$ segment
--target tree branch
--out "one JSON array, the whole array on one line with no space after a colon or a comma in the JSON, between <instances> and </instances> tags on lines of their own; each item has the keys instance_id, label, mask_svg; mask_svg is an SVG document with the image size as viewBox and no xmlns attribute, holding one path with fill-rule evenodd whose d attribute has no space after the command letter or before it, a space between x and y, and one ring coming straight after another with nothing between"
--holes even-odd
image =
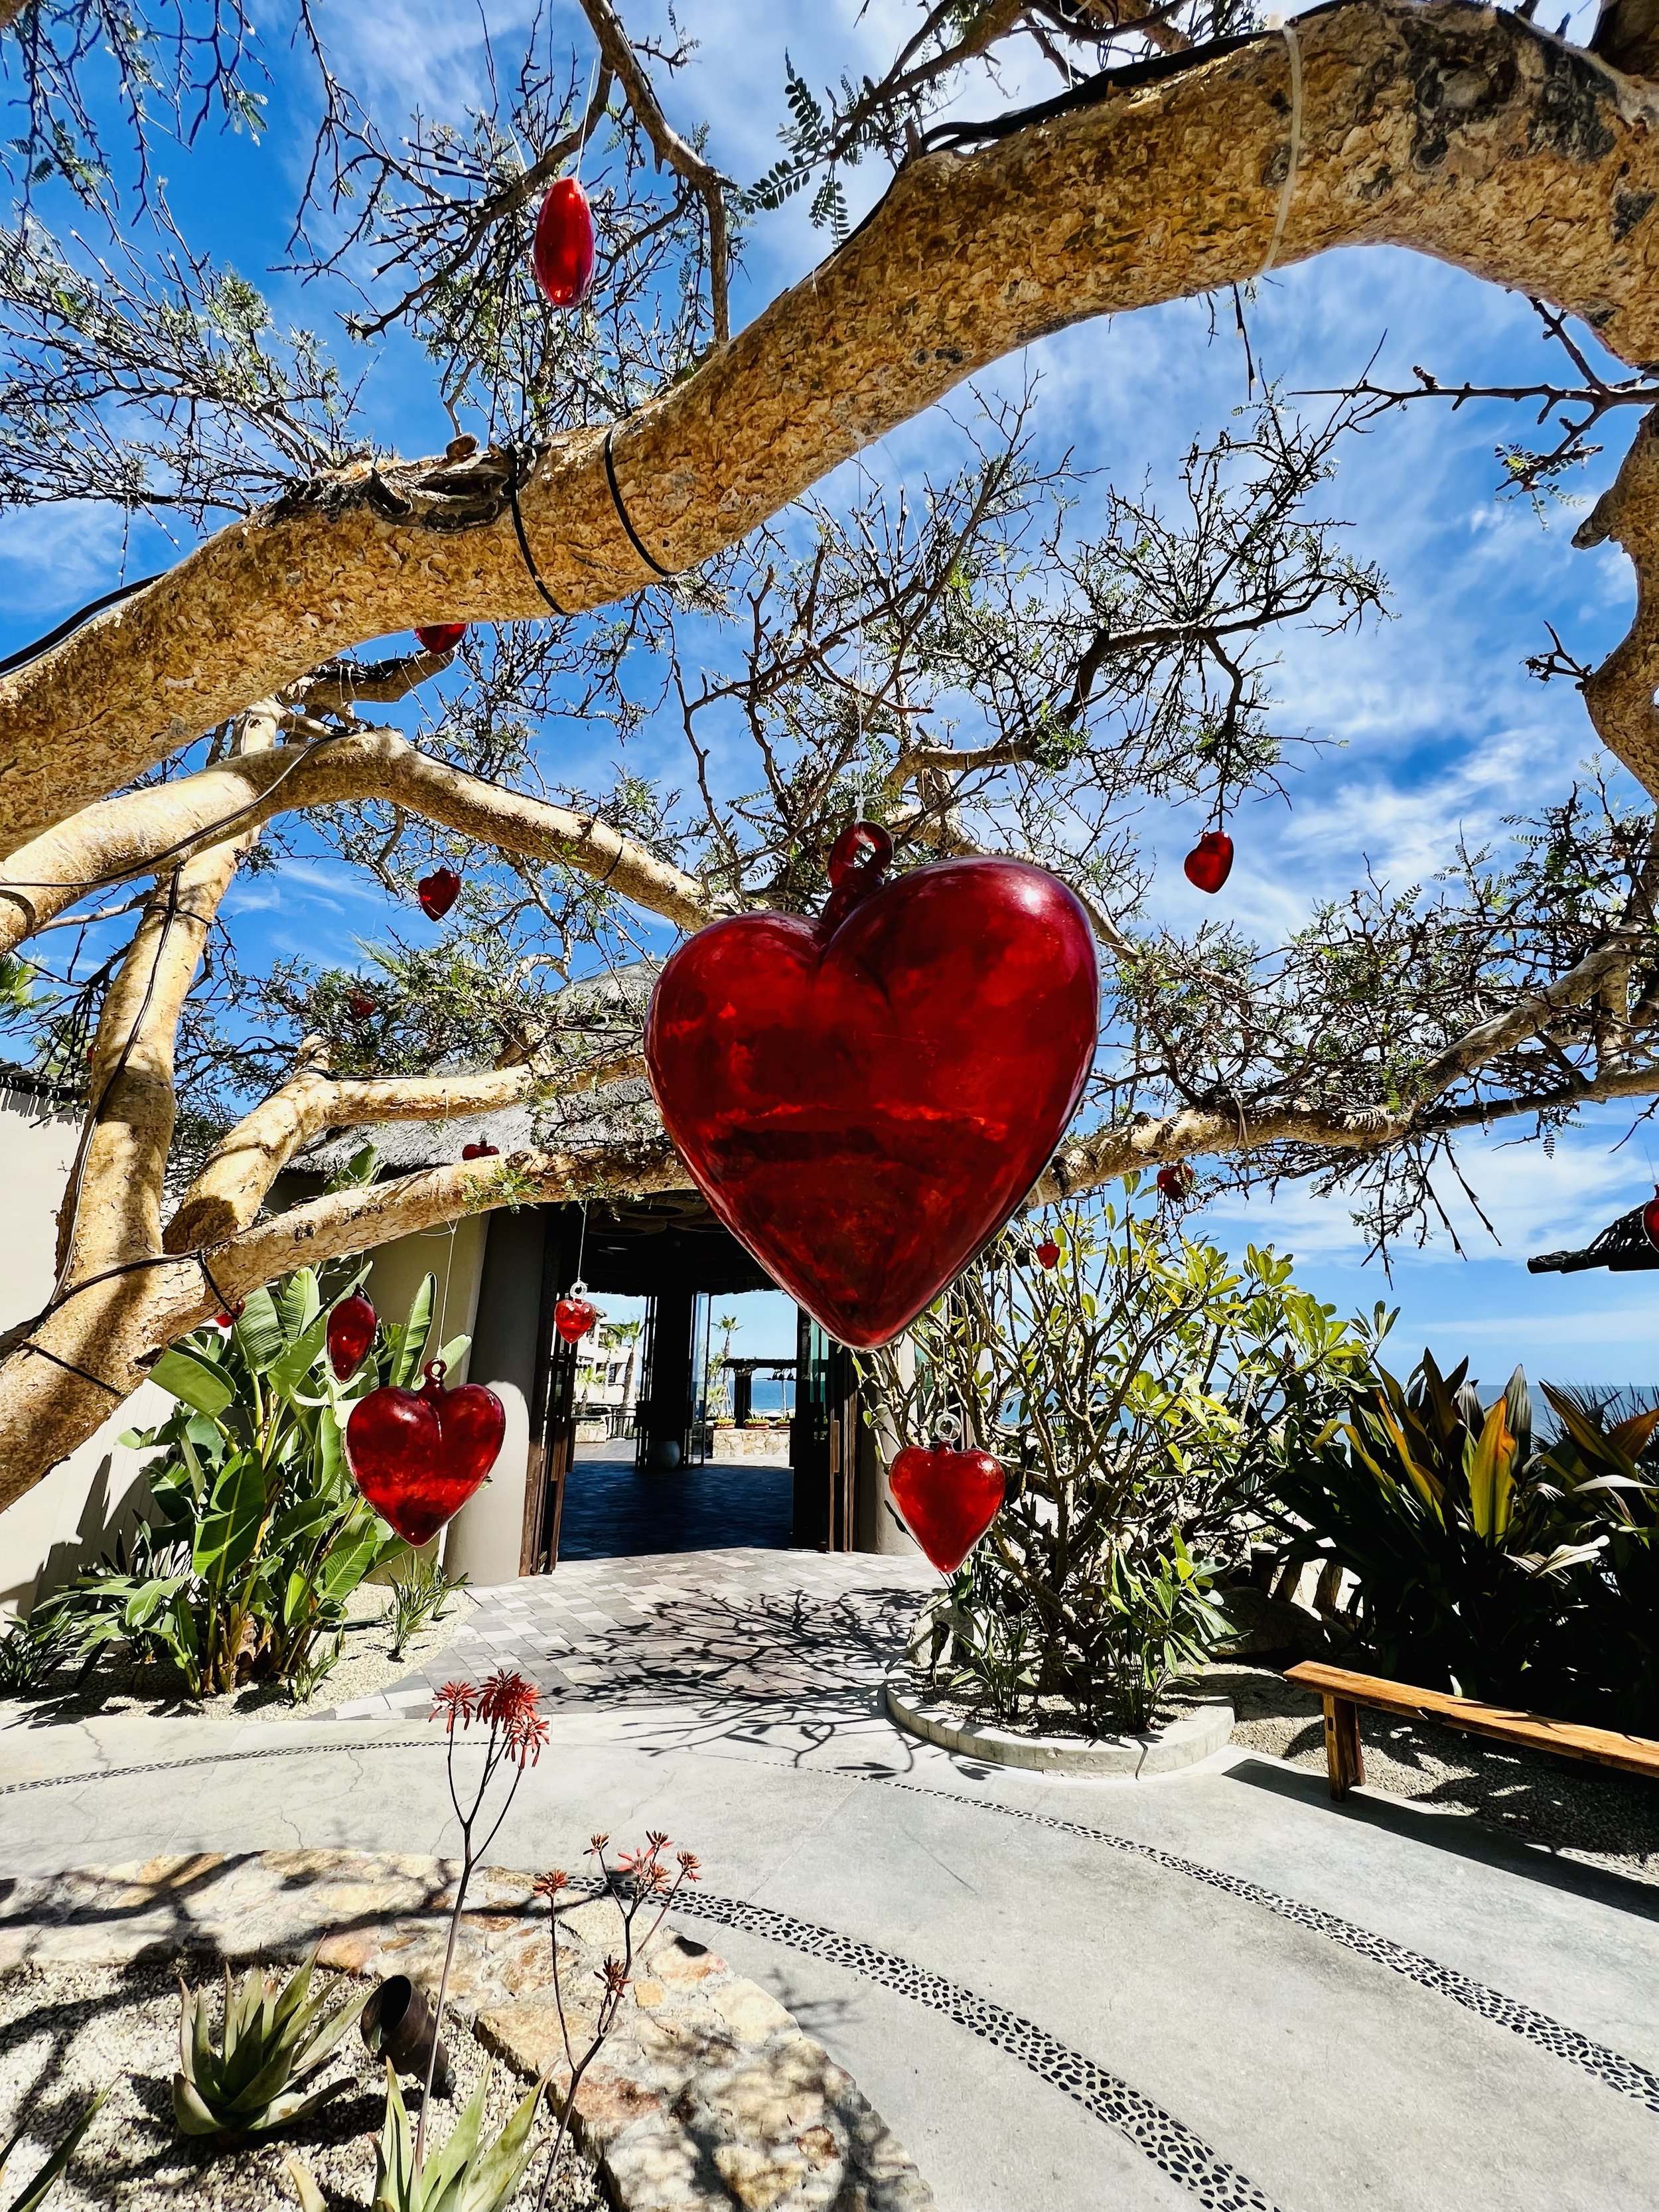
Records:
<instances>
[{"instance_id":1,"label":"tree branch","mask_svg":"<svg viewBox=\"0 0 1659 2212\"><path fill-rule=\"evenodd\" d=\"M1624 548L1636 572L1637 606L1627 635L1580 687L1597 735L1655 799L1659 801L1659 714L1654 701L1659 684L1659 409L1644 416L1613 485L1603 494L1573 538L1574 546L1588 550L1612 540Z\"/></svg>"},{"instance_id":2,"label":"tree branch","mask_svg":"<svg viewBox=\"0 0 1659 2212\"><path fill-rule=\"evenodd\" d=\"M483 1072L381 1079L335 1079L322 1063L320 1040L313 1039L302 1048L300 1064L290 1080L258 1105L222 1139L186 1193L165 1232L165 1249L179 1254L222 1240L252 1221L277 1174L304 1145L329 1127L457 1118L490 1112L538 1097L550 1099L589 1092L644 1071L643 1056L634 1048L575 1065L540 1055L520 1065Z\"/></svg>"},{"instance_id":3,"label":"tree branch","mask_svg":"<svg viewBox=\"0 0 1659 2212\"><path fill-rule=\"evenodd\" d=\"M647 74L610 0L581 0L582 8L599 44L605 64L622 84L633 112L658 155L659 166L665 161L702 198L708 218L711 316L715 345L723 346L730 341L728 228L722 181L719 174L667 122Z\"/></svg>"},{"instance_id":4,"label":"tree branch","mask_svg":"<svg viewBox=\"0 0 1659 2212\"><path fill-rule=\"evenodd\" d=\"M969 155L942 151L912 161L861 229L690 378L630 420L613 441L616 478L635 532L662 566L681 571L712 556L839 464L994 360L1067 323L1242 283L1260 271L1279 209L1287 125L1285 42L1275 33L1091 81L1072 104ZM1633 363L1659 356L1659 119L1650 92L1510 15L1449 0L1401 7L1352 0L1304 19L1304 151L1277 259L1282 266L1345 245L1404 244L1588 318L1605 346ZM337 651L412 622L511 619L546 614L520 551L505 494L506 457L471 462L355 467L218 534L161 580L0 683L0 848L7 852ZM520 509L537 568L562 608L591 609L652 582L611 497L602 433L582 428L553 441L521 488Z\"/></svg>"},{"instance_id":5,"label":"tree branch","mask_svg":"<svg viewBox=\"0 0 1659 2212\"><path fill-rule=\"evenodd\" d=\"M563 864L680 927L695 928L711 917L714 907L697 881L598 819L493 784L428 757L395 732L379 729L225 761L174 782L149 787L85 809L0 863L0 951L9 951L91 890L154 870L163 857L179 857L222 836L228 823L250 830L289 810L380 799L508 853Z\"/></svg>"}]
</instances>

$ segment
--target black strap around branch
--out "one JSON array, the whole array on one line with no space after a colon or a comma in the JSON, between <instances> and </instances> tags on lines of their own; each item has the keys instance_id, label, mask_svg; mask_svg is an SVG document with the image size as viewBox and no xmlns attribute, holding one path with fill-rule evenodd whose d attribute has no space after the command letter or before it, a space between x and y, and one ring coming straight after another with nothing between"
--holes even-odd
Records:
<instances>
[{"instance_id":1,"label":"black strap around branch","mask_svg":"<svg viewBox=\"0 0 1659 2212\"><path fill-rule=\"evenodd\" d=\"M512 519L519 547L528 574L543 599L554 614L565 620L571 617L555 599L539 572L532 553L523 522L519 497L521 468L526 457L521 448L515 444L511 449L511 466L507 479L507 489Z\"/></svg>"},{"instance_id":2,"label":"black strap around branch","mask_svg":"<svg viewBox=\"0 0 1659 2212\"><path fill-rule=\"evenodd\" d=\"M665 567L652 555L641 538L629 517L621 495L613 459L614 424L606 428L603 449L605 473L616 510L632 547L642 562L660 578L672 580L676 572Z\"/></svg>"}]
</instances>

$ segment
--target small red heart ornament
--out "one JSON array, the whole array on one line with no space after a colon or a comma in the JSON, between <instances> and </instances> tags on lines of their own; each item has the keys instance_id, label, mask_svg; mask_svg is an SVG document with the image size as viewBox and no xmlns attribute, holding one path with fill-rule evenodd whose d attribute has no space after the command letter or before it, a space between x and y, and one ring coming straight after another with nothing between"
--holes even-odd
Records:
<instances>
[{"instance_id":1,"label":"small red heart ornament","mask_svg":"<svg viewBox=\"0 0 1659 2212\"><path fill-rule=\"evenodd\" d=\"M434 655L453 653L465 636L468 626L465 622L416 627L414 632L416 641L425 652Z\"/></svg>"},{"instance_id":2,"label":"small red heart ornament","mask_svg":"<svg viewBox=\"0 0 1659 2212\"><path fill-rule=\"evenodd\" d=\"M460 1157L464 1162L499 1156L499 1148L485 1141L475 1141L464 1145Z\"/></svg>"},{"instance_id":3,"label":"small red heart ornament","mask_svg":"<svg viewBox=\"0 0 1659 2212\"><path fill-rule=\"evenodd\" d=\"M933 1565L943 1574L953 1573L991 1524L1006 1498L1006 1475L999 1460L986 1451L908 1446L896 1454L890 1471L890 1486L903 1521Z\"/></svg>"},{"instance_id":4,"label":"small red heart ornament","mask_svg":"<svg viewBox=\"0 0 1659 2212\"><path fill-rule=\"evenodd\" d=\"M505 1432L506 1411L495 1392L471 1383L447 1392L443 1385L444 1362L428 1362L421 1391L384 1386L358 1400L346 1425L347 1459L358 1489L374 1510L413 1547L426 1543L483 1485L499 1455Z\"/></svg>"},{"instance_id":5,"label":"small red heart ornament","mask_svg":"<svg viewBox=\"0 0 1659 2212\"><path fill-rule=\"evenodd\" d=\"M1195 1171L1185 1163L1179 1162L1158 1169L1155 1180L1157 1188L1163 1196L1173 1202L1179 1203L1184 1200L1196 1182Z\"/></svg>"},{"instance_id":6,"label":"small red heart ornament","mask_svg":"<svg viewBox=\"0 0 1659 2212\"><path fill-rule=\"evenodd\" d=\"M1219 891L1228 879L1234 858L1234 842L1224 831L1211 830L1202 833L1195 848L1184 858L1183 871L1188 880L1202 891L1212 895Z\"/></svg>"},{"instance_id":7,"label":"small red heart ornament","mask_svg":"<svg viewBox=\"0 0 1659 2212\"><path fill-rule=\"evenodd\" d=\"M565 310L582 304L592 286L595 264L595 233L589 202L578 179L573 176L558 179L549 190L538 216L532 247L532 270L538 287L551 307Z\"/></svg>"},{"instance_id":8,"label":"small red heart ornament","mask_svg":"<svg viewBox=\"0 0 1659 2212\"><path fill-rule=\"evenodd\" d=\"M1659 1187L1656 1186L1655 1197L1646 1204L1642 1212L1642 1225L1647 1239L1656 1249L1659 1249Z\"/></svg>"},{"instance_id":9,"label":"small red heart ornament","mask_svg":"<svg viewBox=\"0 0 1659 2212\"><path fill-rule=\"evenodd\" d=\"M441 920L454 904L462 887L462 880L459 873L447 867L440 867L417 883L416 890L418 902L427 916L434 921Z\"/></svg>"},{"instance_id":10,"label":"small red heart ornament","mask_svg":"<svg viewBox=\"0 0 1659 2212\"><path fill-rule=\"evenodd\" d=\"M1096 1048L1099 989L1092 933L1079 902L1058 879L1027 862L983 857L930 864L884 884L887 833L860 823L836 842L830 898L819 919L754 912L714 922L673 953L655 985L644 1034L648 1073L663 1120L691 1176L716 1214L787 1291L842 1344L866 1350L891 1340L1008 1218L1035 1183L1077 1105Z\"/></svg>"},{"instance_id":11,"label":"small red heart ornament","mask_svg":"<svg viewBox=\"0 0 1659 2212\"><path fill-rule=\"evenodd\" d=\"M1041 1266L1046 1270L1053 1270L1056 1266L1060 1255L1060 1249L1054 1240L1048 1239L1035 1247L1035 1255Z\"/></svg>"},{"instance_id":12,"label":"small red heart ornament","mask_svg":"<svg viewBox=\"0 0 1659 2212\"><path fill-rule=\"evenodd\" d=\"M599 1318L597 1309L586 1299L577 1297L566 1297L556 1302L554 1312L555 1327L561 1338L567 1343L575 1344L593 1328Z\"/></svg>"},{"instance_id":13,"label":"small red heart ornament","mask_svg":"<svg viewBox=\"0 0 1659 2212\"><path fill-rule=\"evenodd\" d=\"M343 1382L357 1370L374 1341L377 1322L377 1313L371 1301L361 1291L337 1303L330 1313L325 1334L328 1361L337 1380Z\"/></svg>"},{"instance_id":14,"label":"small red heart ornament","mask_svg":"<svg viewBox=\"0 0 1659 2212\"><path fill-rule=\"evenodd\" d=\"M347 999L348 1012L356 1022L366 1023L374 1013L374 1001L367 994L358 991L349 993Z\"/></svg>"}]
</instances>

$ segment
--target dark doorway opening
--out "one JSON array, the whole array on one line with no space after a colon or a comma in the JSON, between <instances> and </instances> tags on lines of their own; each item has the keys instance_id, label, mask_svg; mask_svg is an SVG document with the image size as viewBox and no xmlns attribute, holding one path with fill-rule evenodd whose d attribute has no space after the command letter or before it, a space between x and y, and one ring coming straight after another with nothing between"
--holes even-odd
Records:
<instances>
[{"instance_id":1,"label":"dark doorway opening","mask_svg":"<svg viewBox=\"0 0 1659 2212\"><path fill-rule=\"evenodd\" d=\"M775 1285L695 1194L671 1194L625 1206L591 1205L585 1230L580 1206L546 1208L522 1572L549 1571L560 1559L797 1542L793 1486L788 1468L715 1463L711 1455L712 1317L715 1304ZM580 1273L593 1296L647 1300L638 1351L639 1389L629 1433L577 1440L576 1353L561 1342L552 1324L553 1308Z\"/></svg>"}]
</instances>

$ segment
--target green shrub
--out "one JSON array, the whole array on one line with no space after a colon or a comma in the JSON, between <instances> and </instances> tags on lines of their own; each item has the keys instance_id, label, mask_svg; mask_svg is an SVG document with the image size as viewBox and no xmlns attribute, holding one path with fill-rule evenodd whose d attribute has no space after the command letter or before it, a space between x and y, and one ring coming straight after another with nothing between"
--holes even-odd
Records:
<instances>
[{"instance_id":1,"label":"green shrub","mask_svg":"<svg viewBox=\"0 0 1659 2212\"><path fill-rule=\"evenodd\" d=\"M1464 1363L1446 1377L1427 1351L1407 1388L1386 1372L1309 1449L1286 1462L1277 1486L1279 1522L1295 1536L1291 1556L1338 1561L1358 1585L1351 1612L1364 1646L1391 1677L1478 1697L1525 1701L1540 1650L1560 1632L1577 1605L1570 1569L1587 1556L1554 1489L1540 1480L1532 1449L1532 1406L1524 1377L1517 1369L1503 1395L1484 1412Z\"/></svg>"},{"instance_id":2,"label":"green shrub","mask_svg":"<svg viewBox=\"0 0 1659 2212\"><path fill-rule=\"evenodd\" d=\"M329 2011L329 1994L311 1995L314 1954L280 1986L276 1978L253 1967L234 1986L228 1967L225 1968L220 2038L214 2043L207 1993L180 1986L179 2071L173 2077L172 2099L175 2124L185 2136L234 2138L267 2133L296 2121L350 2086L349 2076L313 2092L305 2086L327 2063L343 2036L356 2022L369 1994L367 1990Z\"/></svg>"},{"instance_id":3,"label":"green shrub","mask_svg":"<svg viewBox=\"0 0 1659 2212\"><path fill-rule=\"evenodd\" d=\"M1215 1246L1182 1237L1164 1216L1137 1214L1131 1206L1068 1206L1047 1218L1061 1255L1050 1272L1028 1253L1029 1231L1003 1235L909 1333L913 1362L892 1349L860 1361L887 1444L927 1442L954 1418L969 1445L1000 1455L1010 1476L1008 1503L927 1621L927 1655L935 1682L1006 1723L1032 1717L1097 1729L1144 1729L1172 1683L1200 1665L1226 1626L1211 1590L1220 1565L1243 1551L1251 1516L1279 1468L1370 1373L1370 1343L1386 1323L1349 1324L1293 1285L1289 1261L1253 1248L1239 1267Z\"/></svg>"},{"instance_id":4,"label":"green shrub","mask_svg":"<svg viewBox=\"0 0 1659 2212\"><path fill-rule=\"evenodd\" d=\"M1293 1540L1290 1556L1339 1563L1355 1580L1349 1612L1365 1652L1394 1679L1525 1705L1553 1716L1650 1732L1659 1726L1659 1477L1652 1449L1659 1410L1609 1425L1603 1410L1583 1396L1543 1386L1558 1431L1541 1449L1534 1446L1532 1399L1519 1369L1499 1399L1485 1410L1463 1364L1445 1377L1428 1352L1405 1388L1386 1373L1303 1454L1288 1460L1277 1486L1276 1518Z\"/></svg>"},{"instance_id":5,"label":"green shrub","mask_svg":"<svg viewBox=\"0 0 1659 2212\"><path fill-rule=\"evenodd\" d=\"M252 1293L231 1329L201 1328L165 1353L150 1372L179 1402L164 1422L122 1441L159 1449L145 1469L152 1504L131 1538L36 1607L30 1626L88 1666L117 1645L138 1660L170 1662L191 1697L210 1695L252 1680L282 1681L303 1698L334 1662L349 1598L368 1575L408 1550L360 1497L345 1463L342 1433L353 1401L380 1382L410 1382L428 1353L435 1282L428 1277L403 1324L383 1327L364 1365L343 1385L331 1375L324 1346L328 1310L356 1286L357 1272L325 1289L310 1269ZM467 1347L464 1337L431 1352L454 1364Z\"/></svg>"}]
</instances>

